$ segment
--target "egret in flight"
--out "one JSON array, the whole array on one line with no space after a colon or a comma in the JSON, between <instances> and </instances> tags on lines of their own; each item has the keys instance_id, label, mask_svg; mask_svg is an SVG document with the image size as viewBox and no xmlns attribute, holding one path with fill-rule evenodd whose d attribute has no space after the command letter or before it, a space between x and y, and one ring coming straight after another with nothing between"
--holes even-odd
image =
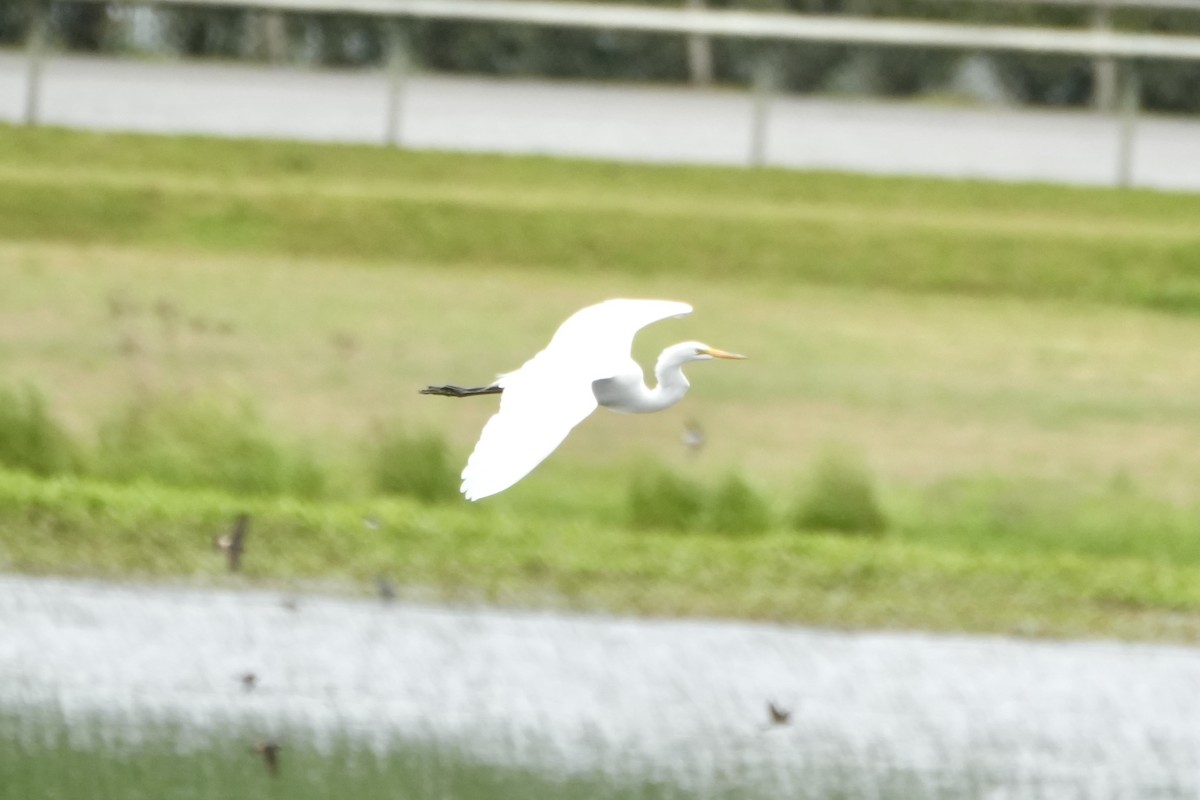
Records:
<instances>
[{"instance_id":1,"label":"egret in flight","mask_svg":"<svg viewBox=\"0 0 1200 800\"><path fill-rule=\"evenodd\" d=\"M725 352L692 340L665 348L655 367L656 387L645 386L642 369L630 354L635 333L653 322L690 313L693 307L683 302L636 299L612 299L584 308L561 324L548 346L515 371L501 375L496 382L486 387L466 388L451 385L426 387L421 393L460 397L487 394L502 394L499 411L488 420L462 474L461 492L472 502L500 492L515 484L555 450L575 426L600 406L622 413L648 413L663 410L680 401L690 386L681 369L688 362L715 359L742 359L746 356Z\"/></svg>"}]
</instances>

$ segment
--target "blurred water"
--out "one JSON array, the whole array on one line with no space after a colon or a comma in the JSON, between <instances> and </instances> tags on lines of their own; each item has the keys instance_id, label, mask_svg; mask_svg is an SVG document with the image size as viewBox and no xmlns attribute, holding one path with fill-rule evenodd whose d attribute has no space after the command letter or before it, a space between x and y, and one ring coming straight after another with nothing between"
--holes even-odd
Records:
<instances>
[{"instance_id":1,"label":"blurred water","mask_svg":"<svg viewBox=\"0 0 1200 800\"><path fill-rule=\"evenodd\" d=\"M697 792L744 784L774 796L822 797L834 786L865 797L889 795L879 787L907 784L913 797L1196 797L1200 791L1200 649L1108 643L1056 643L909 634L833 632L750 624L638 620L436 607L304 596L292 609L274 592L150 587L0 576L0 709L54 708L69 719L104 715L135 735L139 722L170 721L201 733L235 722L309 731L317 740L350 734L381 750L397 739L446 742L482 760L560 772L600 770L616 776L655 776ZM770 698L794 710L790 725L768 728L766 703ZM248 670L258 674L258 687L247 692L238 677Z\"/></svg>"}]
</instances>

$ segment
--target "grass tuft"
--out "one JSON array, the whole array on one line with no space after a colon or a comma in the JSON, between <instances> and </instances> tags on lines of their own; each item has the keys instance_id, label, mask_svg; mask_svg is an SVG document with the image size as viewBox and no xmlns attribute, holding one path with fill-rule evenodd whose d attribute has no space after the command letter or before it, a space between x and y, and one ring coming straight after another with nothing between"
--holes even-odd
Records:
<instances>
[{"instance_id":1,"label":"grass tuft","mask_svg":"<svg viewBox=\"0 0 1200 800\"><path fill-rule=\"evenodd\" d=\"M771 526L771 514L767 501L738 473L730 473L712 494L708 517L708 527L717 532L731 534L754 534L766 531Z\"/></svg>"},{"instance_id":2,"label":"grass tuft","mask_svg":"<svg viewBox=\"0 0 1200 800\"><path fill-rule=\"evenodd\" d=\"M831 531L861 534L880 533L886 526L886 520L878 501L874 487L866 467L860 458L843 448L827 447L819 455L814 465L808 485L802 495L793 519L794 527L801 530Z\"/></svg>"},{"instance_id":3,"label":"grass tuft","mask_svg":"<svg viewBox=\"0 0 1200 800\"><path fill-rule=\"evenodd\" d=\"M119 482L144 479L171 486L216 488L243 495L290 495L303 498L319 498L326 489L326 474L311 454L298 447L287 447L277 442L265 428L260 418L247 406L231 412L209 402L186 400L153 400L133 405L101 425L95 468L96 476Z\"/></svg>"},{"instance_id":4,"label":"grass tuft","mask_svg":"<svg viewBox=\"0 0 1200 800\"><path fill-rule=\"evenodd\" d=\"M43 476L77 471L81 463L79 448L69 435L51 415L41 392L27 386L23 391L0 389L0 464L13 469L25 470Z\"/></svg>"},{"instance_id":5,"label":"grass tuft","mask_svg":"<svg viewBox=\"0 0 1200 800\"><path fill-rule=\"evenodd\" d=\"M383 433L378 440L368 445L368 458L370 478L374 490L382 494L408 496L427 503L456 498L459 481L445 441L440 435L431 432L413 433L391 431Z\"/></svg>"},{"instance_id":6,"label":"grass tuft","mask_svg":"<svg viewBox=\"0 0 1200 800\"><path fill-rule=\"evenodd\" d=\"M628 507L630 523L636 528L653 529L688 530L698 528L702 520L704 505L704 489L699 483L681 476L659 464L639 466L636 470L628 492Z\"/></svg>"}]
</instances>

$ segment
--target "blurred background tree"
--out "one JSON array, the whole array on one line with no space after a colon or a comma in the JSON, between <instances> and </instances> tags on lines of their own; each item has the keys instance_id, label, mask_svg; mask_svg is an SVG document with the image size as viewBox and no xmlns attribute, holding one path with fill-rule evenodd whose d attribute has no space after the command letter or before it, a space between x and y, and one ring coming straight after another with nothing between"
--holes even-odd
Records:
<instances>
[{"instance_id":1,"label":"blurred background tree","mask_svg":"<svg viewBox=\"0 0 1200 800\"><path fill-rule=\"evenodd\" d=\"M1019 54L976 54L951 51L816 44L770 45L734 39L694 37L691 43L679 36L434 20L407 21L415 62L431 70L489 75L611 80L749 85L764 51L774 60L777 86L783 91L890 97L934 94L997 102L1081 106L1093 100L1095 73L1088 60ZM379 19L345 14L288 14L233 8L135 8L89 3L56 2L51 21L55 41L67 50L85 52L135 50L194 57L213 56L332 66L379 66L386 57L384 26ZM980 24L1090 29L1095 11L1092 7L956 0L641 0L640 5L671 7L704 5L711 8L952 21ZM1144 106L1156 110L1193 111L1200 109L1200 69L1191 63L1155 62L1139 65ZM1111 25L1122 31L1200 34L1200 13L1135 8L1112 10ZM0 4L0 43L19 43L24 36L28 0Z\"/></svg>"},{"instance_id":2,"label":"blurred background tree","mask_svg":"<svg viewBox=\"0 0 1200 800\"><path fill-rule=\"evenodd\" d=\"M106 6L92 3L60 3L52 6L52 23L57 29L64 46L71 50L88 51L100 51L104 45L109 25L109 14Z\"/></svg>"}]
</instances>

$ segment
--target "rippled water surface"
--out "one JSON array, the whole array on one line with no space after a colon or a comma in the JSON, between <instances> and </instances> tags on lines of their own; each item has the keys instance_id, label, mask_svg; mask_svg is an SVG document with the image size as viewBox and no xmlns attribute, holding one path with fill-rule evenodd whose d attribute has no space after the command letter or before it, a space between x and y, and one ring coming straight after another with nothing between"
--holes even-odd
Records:
<instances>
[{"instance_id":1,"label":"rippled water surface","mask_svg":"<svg viewBox=\"0 0 1200 800\"><path fill-rule=\"evenodd\" d=\"M0 709L24 711L45 706L68 718L104 719L135 737L140 723L169 721L198 735L239 722L305 732L317 741L349 735L382 752L397 741L443 742L490 764L516 764L555 774L598 771L618 777L653 777L700 795L734 787L765 796L820 797L835 789L859 796L894 796L881 787L904 786L904 796L1053 797L1200 797L1200 649L875 633L842 633L750 624L639 620L437 607L305 596L292 603L273 592L181 589L0 576ZM768 699L793 710L789 725L768 724ZM259 678L251 691L238 678L249 670Z\"/></svg>"}]
</instances>

